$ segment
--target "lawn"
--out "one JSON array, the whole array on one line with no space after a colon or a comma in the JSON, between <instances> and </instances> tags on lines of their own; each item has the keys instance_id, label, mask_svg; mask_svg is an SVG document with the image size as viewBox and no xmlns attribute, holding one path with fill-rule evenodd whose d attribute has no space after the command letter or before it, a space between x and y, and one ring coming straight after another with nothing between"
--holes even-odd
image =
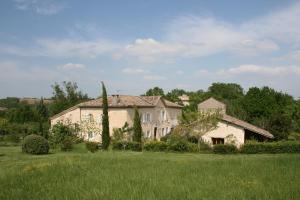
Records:
<instances>
[{"instance_id":1,"label":"lawn","mask_svg":"<svg viewBox=\"0 0 300 200\"><path fill-rule=\"evenodd\" d=\"M19 147L0 147L0 199L72 199L160 199L164 200L171 199L280 199L300 199L300 154L254 155L225 155L203 154L158 153L138 152L104 152L90 153L85 150L83 146L79 144L74 151L66 153L58 152L42 156L35 156L22 154Z\"/></svg>"}]
</instances>

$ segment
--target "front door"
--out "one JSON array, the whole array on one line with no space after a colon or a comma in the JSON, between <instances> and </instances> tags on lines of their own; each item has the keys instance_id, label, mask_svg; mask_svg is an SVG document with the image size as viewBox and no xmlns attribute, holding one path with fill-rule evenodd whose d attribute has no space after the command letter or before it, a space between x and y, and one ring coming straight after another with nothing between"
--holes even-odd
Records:
<instances>
[{"instance_id":1,"label":"front door","mask_svg":"<svg viewBox=\"0 0 300 200\"><path fill-rule=\"evenodd\" d=\"M154 127L154 140L156 140L157 131L157 127Z\"/></svg>"}]
</instances>

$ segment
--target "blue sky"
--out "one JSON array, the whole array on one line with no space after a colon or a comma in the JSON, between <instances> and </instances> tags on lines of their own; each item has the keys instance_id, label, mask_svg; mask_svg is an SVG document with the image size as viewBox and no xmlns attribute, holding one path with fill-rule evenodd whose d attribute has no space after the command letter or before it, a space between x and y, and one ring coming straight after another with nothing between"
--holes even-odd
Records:
<instances>
[{"instance_id":1,"label":"blue sky","mask_svg":"<svg viewBox=\"0 0 300 200\"><path fill-rule=\"evenodd\" d=\"M76 81L81 89L93 97L100 96L99 82L104 80L110 93L132 94L136 95L144 93L150 87L159 86L167 91L176 88L191 90L205 89L213 82L234 82L240 84L246 89L253 86L261 87L266 85L290 94L296 97L300 97L300 1L285 0L221 1L177 0L96 1L62 0L1 0L0 8L0 97L13 96L50 97L52 91L50 86L55 82Z\"/></svg>"}]
</instances>

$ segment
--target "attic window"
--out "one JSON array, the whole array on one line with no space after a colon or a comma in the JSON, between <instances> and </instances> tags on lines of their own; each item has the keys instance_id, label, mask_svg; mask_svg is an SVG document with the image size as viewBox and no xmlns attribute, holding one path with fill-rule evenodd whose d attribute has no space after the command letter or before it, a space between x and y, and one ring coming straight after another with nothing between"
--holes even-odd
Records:
<instances>
[{"instance_id":1,"label":"attic window","mask_svg":"<svg viewBox=\"0 0 300 200\"><path fill-rule=\"evenodd\" d=\"M212 138L212 141L213 145L220 144L224 144L224 138Z\"/></svg>"}]
</instances>

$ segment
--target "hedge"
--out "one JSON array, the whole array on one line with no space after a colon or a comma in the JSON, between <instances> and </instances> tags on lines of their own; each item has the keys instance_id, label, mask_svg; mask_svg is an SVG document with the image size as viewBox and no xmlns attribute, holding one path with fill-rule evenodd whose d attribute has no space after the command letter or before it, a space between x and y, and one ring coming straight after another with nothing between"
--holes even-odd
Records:
<instances>
[{"instance_id":1,"label":"hedge","mask_svg":"<svg viewBox=\"0 0 300 200\"><path fill-rule=\"evenodd\" d=\"M125 150L140 151L142 150L142 146L141 143L128 141L114 141L112 144L112 149L115 150Z\"/></svg>"},{"instance_id":2,"label":"hedge","mask_svg":"<svg viewBox=\"0 0 300 200\"><path fill-rule=\"evenodd\" d=\"M300 153L300 142L292 141L281 141L279 142L260 143L258 142L250 142L246 143L241 147L240 151L241 153L250 154L269 153Z\"/></svg>"},{"instance_id":3,"label":"hedge","mask_svg":"<svg viewBox=\"0 0 300 200\"><path fill-rule=\"evenodd\" d=\"M167 150L167 146L166 142L162 141L152 141L145 143L143 149L147 151L155 151L153 152L161 151L165 151Z\"/></svg>"},{"instance_id":4,"label":"hedge","mask_svg":"<svg viewBox=\"0 0 300 200\"><path fill-rule=\"evenodd\" d=\"M218 145L214 145L213 148L213 152L219 154L233 154L238 153L238 150L236 146L232 144L216 144Z\"/></svg>"},{"instance_id":5,"label":"hedge","mask_svg":"<svg viewBox=\"0 0 300 200\"><path fill-rule=\"evenodd\" d=\"M95 142L85 142L85 143L87 150L93 153L97 151L99 149L98 146L99 148L99 143Z\"/></svg>"}]
</instances>

